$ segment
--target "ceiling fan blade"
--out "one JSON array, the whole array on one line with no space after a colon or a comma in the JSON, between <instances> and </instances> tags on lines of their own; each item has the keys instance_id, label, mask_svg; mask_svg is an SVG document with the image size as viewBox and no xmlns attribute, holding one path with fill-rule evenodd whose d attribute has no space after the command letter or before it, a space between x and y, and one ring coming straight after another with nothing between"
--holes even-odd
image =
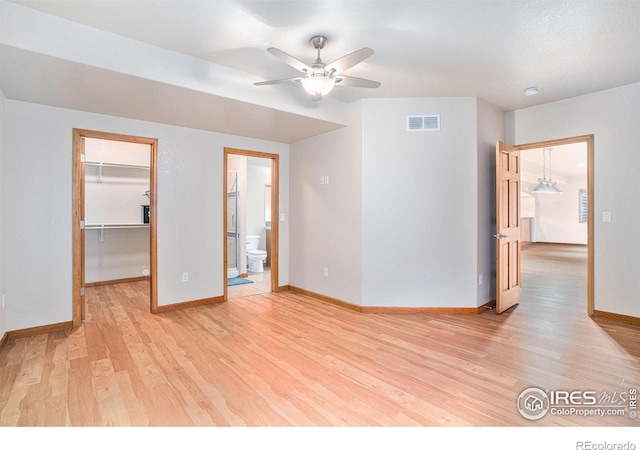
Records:
<instances>
[{"instance_id":1,"label":"ceiling fan blade","mask_svg":"<svg viewBox=\"0 0 640 450\"><path fill-rule=\"evenodd\" d=\"M343 75L339 75L335 77L336 82L336 86L345 86L367 88L377 88L382 84L379 82L370 80L356 77L345 76Z\"/></svg>"},{"instance_id":2,"label":"ceiling fan blade","mask_svg":"<svg viewBox=\"0 0 640 450\"><path fill-rule=\"evenodd\" d=\"M280 59L292 67L302 72L308 73L312 73L312 68L308 65L302 62L296 58L276 48L267 48L268 52Z\"/></svg>"},{"instance_id":3,"label":"ceiling fan blade","mask_svg":"<svg viewBox=\"0 0 640 450\"><path fill-rule=\"evenodd\" d=\"M301 78L291 78L287 79L283 79L273 80L258 82L254 83L254 85L259 86L265 85L284 84L291 84L294 82L299 82L303 79Z\"/></svg>"},{"instance_id":4,"label":"ceiling fan blade","mask_svg":"<svg viewBox=\"0 0 640 450\"><path fill-rule=\"evenodd\" d=\"M329 72L334 69L336 73L341 73L346 70L352 67L361 62L373 54L375 52L370 48L366 47L355 51L342 57L335 61L325 66L325 71Z\"/></svg>"}]
</instances>

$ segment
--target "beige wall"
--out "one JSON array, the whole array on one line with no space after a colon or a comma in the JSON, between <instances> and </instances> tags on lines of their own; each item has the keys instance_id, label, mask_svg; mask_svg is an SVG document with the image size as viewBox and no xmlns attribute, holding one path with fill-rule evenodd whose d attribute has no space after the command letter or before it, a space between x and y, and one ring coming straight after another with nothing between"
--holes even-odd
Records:
<instances>
[{"instance_id":1,"label":"beige wall","mask_svg":"<svg viewBox=\"0 0 640 450\"><path fill-rule=\"evenodd\" d=\"M586 167L584 177L576 179L558 174L554 175L553 180L557 182L557 186L563 193L559 195L548 195L528 194L528 197L521 196L522 216L534 217L533 229L533 237L535 242L542 242L576 244L587 245L587 222L579 222L579 190L587 188ZM538 183L538 178L531 176L526 177L523 170L522 186L532 191Z\"/></svg>"},{"instance_id":2,"label":"beige wall","mask_svg":"<svg viewBox=\"0 0 640 450\"><path fill-rule=\"evenodd\" d=\"M259 250L267 250L266 243L265 197L265 186L271 184L271 169L262 165L256 165L254 157L248 160L247 173L247 202L246 213L247 235L256 235L260 236Z\"/></svg>"},{"instance_id":3,"label":"beige wall","mask_svg":"<svg viewBox=\"0 0 640 450\"><path fill-rule=\"evenodd\" d=\"M291 258L290 281L291 285L342 300L357 305L361 304L362 251L361 242L362 176L362 145L361 104L357 103L351 106L349 127L296 143L291 146ZM329 184L320 184L320 176L329 176ZM323 268L329 269L329 277L323 277Z\"/></svg>"},{"instance_id":4,"label":"beige wall","mask_svg":"<svg viewBox=\"0 0 640 450\"><path fill-rule=\"evenodd\" d=\"M1 340L7 330L6 325L6 307L1 303L3 298L6 294L6 249L5 245L6 239L6 198L5 194L6 190L6 178L5 165L6 159L5 130L5 105L6 101L3 93L0 89L0 338Z\"/></svg>"},{"instance_id":5,"label":"beige wall","mask_svg":"<svg viewBox=\"0 0 640 450\"><path fill-rule=\"evenodd\" d=\"M352 106L352 122L348 128L294 144L291 151L292 179L291 285L362 306L409 307L473 307L490 301L495 261L492 253L495 203L494 176L495 142L504 136L504 115L497 107L473 98L365 100ZM441 114L443 130L439 132L407 132L405 122L407 114ZM319 185L320 175L330 175L330 185ZM329 267L329 278L322 277L322 267ZM479 274L484 283L478 287Z\"/></svg>"},{"instance_id":6,"label":"beige wall","mask_svg":"<svg viewBox=\"0 0 640 450\"><path fill-rule=\"evenodd\" d=\"M441 98L366 100L363 105L363 222L362 243L363 300L366 305L409 307L475 307L477 302L476 282L477 274L477 196L478 182L477 165L476 98ZM441 131L406 132L406 114L441 114Z\"/></svg>"},{"instance_id":7,"label":"beige wall","mask_svg":"<svg viewBox=\"0 0 640 450\"><path fill-rule=\"evenodd\" d=\"M515 111L508 114L507 138L510 143L522 144L591 134L595 136L594 154L595 190L594 196L595 240L595 309L629 316L640 317L640 279L638 275L640 266L640 210L637 199L640 188L640 178L636 175L640 164L640 152L638 148L640 141L640 82L630 85L535 107ZM603 211L611 212L611 222L606 223L601 220Z\"/></svg>"},{"instance_id":8,"label":"beige wall","mask_svg":"<svg viewBox=\"0 0 640 450\"><path fill-rule=\"evenodd\" d=\"M222 295L226 277L223 271L223 151L225 146L280 154L280 210L288 214L289 165L288 145L279 143L58 108L6 100L7 207L7 330L15 330L70 321L72 301L71 184L72 128L80 128L132 135L158 138L158 305L166 305ZM280 223L280 284L288 285L288 220ZM181 272L189 272L189 282L181 282Z\"/></svg>"},{"instance_id":9,"label":"beige wall","mask_svg":"<svg viewBox=\"0 0 640 450\"><path fill-rule=\"evenodd\" d=\"M478 287L477 304L481 305L495 299L495 289L496 275L495 271L496 245L494 236L496 229L496 192L495 188L496 178L495 170L496 162L495 149L497 140L505 140L505 127L504 112L495 106L478 98L477 105L478 164L477 168L478 176L478 203L477 207L478 221L478 250L477 254L478 268Z\"/></svg>"}]
</instances>

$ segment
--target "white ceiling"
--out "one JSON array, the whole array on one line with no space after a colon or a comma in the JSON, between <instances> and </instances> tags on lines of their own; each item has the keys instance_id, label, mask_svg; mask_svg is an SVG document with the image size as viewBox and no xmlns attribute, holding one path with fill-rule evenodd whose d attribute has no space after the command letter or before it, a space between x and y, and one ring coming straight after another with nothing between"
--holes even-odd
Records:
<instances>
[{"instance_id":1,"label":"white ceiling","mask_svg":"<svg viewBox=\"0 0 640 450\"><path fill-rule=\"evenodd\" d=\"M322 118L322 112L363 98L402 97L478 96L508 111L576 96L640 81L640 1L365 1L297 1L95 0L12 0L12 3L175 52L229 69L226 82L243 88L243 98L226 95L224 107L233 119L259 110L259 119L273 124L252 134L220 118L202 120L208 108L215 108L221 98L164 82L156 83L131 68L126 75L109 72L109 77L121 78L113 84L121 86L123 96L137 95L160 96L164 90L176 105L183 94L201 107L190 115L186 104L172 111L160 108L153 117L129 104L128 111L101 98L69 101L68 72L79 71L101 83L108 83L104 70L69 61L60 55L23 54L18 45L0 41L0 87L8 98L158 121L199 128L291 142L344 125L344 121ZM317 33L327 36L329 41L322 55L325 63L365 46L373 48L374 55L345 73L382 82L379 89L338 87L321 102L310 102L300 87L283 85L253 87L253 82L297 76L297 72L267 52L267 47L276 47L310 64L316 58L308 39ZM58 88L46 79L47 89L33 88L37 78L24 82L24 68L7 66L26 58L25 66L60 74L54 78ZM538 86L540 94L527 98L522 91L529 86ZM296 133L281 128L294 122ZM135 85L135 91L124 92L129 84ZM82 46L83 42L69 42L69 46ZM255 95L257 106L246 98ZM118 92L110 92L110 98L118 99ZM127 83L121 83L124 76L133 78ZM247 114L247 104L254 111Z\"/></svg>"}]
</instances>

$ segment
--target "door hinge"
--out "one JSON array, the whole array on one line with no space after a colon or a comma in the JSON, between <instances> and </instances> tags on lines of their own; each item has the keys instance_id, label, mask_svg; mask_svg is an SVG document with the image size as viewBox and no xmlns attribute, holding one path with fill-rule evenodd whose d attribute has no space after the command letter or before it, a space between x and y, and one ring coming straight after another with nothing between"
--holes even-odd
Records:
<instances>
[{"instance_id":1,"label":"door hinge","mask_svg":"<svg viewBox=\"0 0 640 450\"><path fill-rule=\"evenodd\" d=\"M86 288L82 287L80 289L80 295L81 297L85 296L85 289Z\"/></svg>"},{"instance_id":2,"label":"door hinge","mask_svg":"<svg viewBox=\"0 0 640 450\"><path fill-rule=\"evenodd\" d=\"M85 229L85 222L86 221L82 220L80 222L80 227L81 229Z\"/></svg>"},{"instance_id":3,"label":"door hinge","mask_svg":"<svg viewBox=\"0 0 640 450\"><path fill-rule=\"evenodd\" d=\"M85 154L83 153L81 154L80 155L80 160L83 164L85 161Z\"/></svg>"}]
</instances>

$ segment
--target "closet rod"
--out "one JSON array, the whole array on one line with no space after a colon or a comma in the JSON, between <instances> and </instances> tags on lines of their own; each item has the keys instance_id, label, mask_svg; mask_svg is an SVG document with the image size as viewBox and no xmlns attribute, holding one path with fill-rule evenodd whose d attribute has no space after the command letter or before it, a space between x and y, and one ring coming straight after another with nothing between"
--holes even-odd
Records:
<instances>
[{"instance_id":1,"label":"closet rod","mask_svg":"<svg viewBox=\"0 0 640 450\"><path fill-rule=\"evenodd\" d=\"M90 225L85 225L84 228L85 230L88 229L98 230L98 242L104 242L104 233L105 229L121 229L144 228L148 228L150 224L99 224L101 225L95 224Z\"/></svg>"},{"instance_id":2,"label":"closet rod","mask_svg":"<svg viewBox=\"0 0 640 450\"><path fill-rule=\"evenodd\" d=\"M121 168L135 168L139 169L150 170L150 166L140 165L128 164L112 163L108 163L93 161L85 161L85 165L96 166L108 167Z\"/></svg>"},{"instance_id":3,"label":"closet rod","mask_svg":"<svg viewBox=\"0 0 640 450\"><path fill-rule=\"evenodd\" d=\"M144 228L149 227L149 224L88 224L83 228L88 229L117 229L138 228Z\"/></svg>"}]
</instances>

